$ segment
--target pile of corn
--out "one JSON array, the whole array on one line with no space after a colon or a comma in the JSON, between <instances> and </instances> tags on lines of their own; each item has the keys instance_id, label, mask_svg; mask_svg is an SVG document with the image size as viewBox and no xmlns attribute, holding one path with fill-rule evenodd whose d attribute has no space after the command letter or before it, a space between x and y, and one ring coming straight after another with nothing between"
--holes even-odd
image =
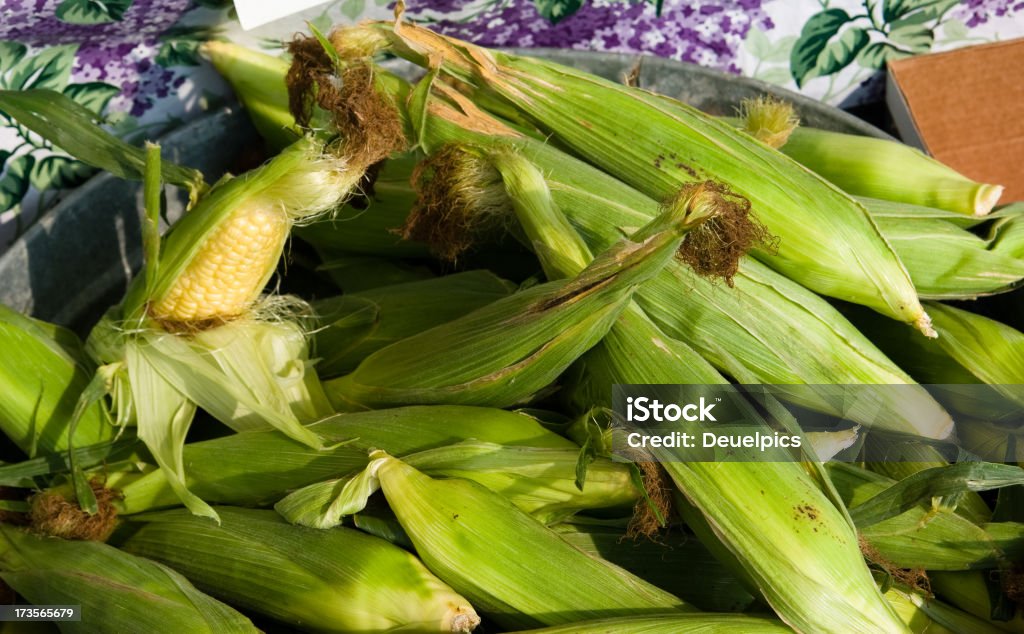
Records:
<instances>
[{"instance_id":1,"label":"pile of corn","mask_svg":"<svg viewBox=\"0 0 1024 634\"><path fill-rule=\"evenodd\" d=\"M394 20L298 37L284 60L214 41L203 52L233 86L271 152L263 166L207 185L196 171L162 161L159 147L133 148L111 138L69 99L44 91L0 92L0 109L85 161L145 185L141 218L144 266L125 295L81 341L74 333L0 307L0 429L11 443L0 464L0 578L13 601L40 605L81 605L83 621L58 623L67 632L763 632L1024 632L1024 430L1012 415L1024 404L1024 334L983 314L989 305L939 303L1009 292L1024 279L1024 207L997 206L1001 187L975 182L899 143L800 128L791 107L773 100L748 101L735 119L714 119L678 101L541 60L483 49L401 21ZM835 422L833 428L804 433L804 450L789 462L686 462L662 448L628 462L610 456L615 433L608 414L614 384L709 385L731 382L806 387L778 397ZM869 414L839 407L823 387L838 384L890 384ZM167 184L190 188L192 209L161 236L161 193ZM898 434L919 439L903 462L865 462L857 452ZM745 407L766 425L794 423L783 403L770 398ZM963 450L1000 459L946 462L928 443L957 439ZM376 64L387 54L423 68L412 84Z\"/></svg>"}]
</instances>

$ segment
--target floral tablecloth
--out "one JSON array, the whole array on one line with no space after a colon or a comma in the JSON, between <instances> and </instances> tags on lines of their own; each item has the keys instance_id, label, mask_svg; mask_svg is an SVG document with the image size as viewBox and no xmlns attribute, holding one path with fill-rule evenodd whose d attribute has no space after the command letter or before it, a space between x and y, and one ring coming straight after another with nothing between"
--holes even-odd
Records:
<instances>
[{"instance_id":1,"label":"floral tablecloth","mask_svg":"<svg viewBox=\"0 0 1024 634\"><path fill-rule=\"evenodd\" d=\"M839 106L849 106L880 99L879 69L890 59L1024 35L1024 0L657 0L653 1L577 0L409 0L406 16L445 33L495 47L557 47L649 54L690 62L779 84ZM197 57L197 44L210 37L221 37L272 50L310 21L325 30L332 24L391 17L392 0L337 0L247 32L241 30L229 1L213 0L0 0L0 89L48 88L61 91L104 117L111 130L129 140L147 139L222 102L230 94L226 87ZM90 177L92 170L20 127L0 110L0 252L64 193Z\"/></svg>"}]
</instances>

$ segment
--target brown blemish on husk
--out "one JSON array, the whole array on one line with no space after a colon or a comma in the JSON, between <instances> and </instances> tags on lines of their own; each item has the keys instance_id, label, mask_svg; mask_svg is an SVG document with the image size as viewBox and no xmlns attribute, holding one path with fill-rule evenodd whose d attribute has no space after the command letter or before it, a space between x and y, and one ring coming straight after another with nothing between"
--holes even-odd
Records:
<instances>
[{"instance_id":1,"label":"brown blemish on husk","mask_svg":"<svg viewBox=\"0 0 1024 634\"><path fill-rule=\"evenodd\" d=\"M316 106L331 114L333 123L341 139L340 152L354 166L365 167L385 159L393 153L405 149L408 145L399 113L394 104L375 87L372 62L364 59L352 60L340 69L335 69L333 62L316 38L299 36L290 43L288 49L294 58L285 79L289 94L289 107L299 126L308 126Z\"/></svg>"},{"instance_id":2,"label":"brown blemish on husk","mask_svg":"<svg viewBox=\"0 0 1024 634\"><path fill-rule=\"evenodd\" d=\"M663 526L652 506L652 504L667 522L673 508L673 491L670 479L658 463L649 461L639 461L635 463L641 473L645 489L650 500L641 498L634 507L634 513L627 527L626 536L631 539L642 537L653 538Z\"/></svg>"},{"instance_id":3,"label":"brown blemish on husk","mask_svg":"<svg viewBox=\"0 0 1024 634\"><path fill-rule=\"evenodd\" d=\"M405 239L427 243L436 257L453 262L479 240L481 236L504 225L508 220L510 208L497 170L487 161L457 145L446 145L416 166L411 179L418 198L404 224L397 232Z\"/></svg>"},{"instance_id":4,"label":"brown blemish on husk","mask_svg":"<svg viewBox=\"0 0 1024 634\"><path fill-rule=\"evenodd\" d=\"M924 569L909 569L901 568L886 558L861 535L858 535L858 543L861 552L868 562L878 567L899 583L932 596L930 581Z\"/></svg>"},{"instance_id":5,"label":"brown blemish on husk","mask_svg":"<svg viewBox=\"0 0 1024 634\"><path fill-rule=\"evenodd\" d=\"M754 217L749 200L733 192L725 185L712 180L683 186L675 195L664 203L664 208L672 208L682 204L693 206L709 206L714 209L715 215L687 233L679 250L679 259L690 266L699 276L724 279L729 286L733 285L732 279L738 271L740 259L754 247L774 248L775 239L764 225Z\"/></svg>"},{"instance_id":6,"label":"brown blemish on husk","mask_svg":"<svg viewBox=\"0 0 1024 634\"><path fill-rule=\"evenodd\" d=\"M43 491L30 498L30 523L32 530L40 534L74 540L106 541L116 526L117 511L113 501L121 499L121 494L115 490L106 488L99 479L94 479L89 483L97 500L98 510L96 514L88 515L76 502L69 500L60 493L49 491Z\"/></svg>"},{"instance_id":7,"label":"brown blemish on husk","mask_svg":"<svg viewBox=\"0 0 1024 634\"><path fill-rule=\"evenodd\" d=\"M428 104L428 111L434 116L451 121L464 129L494 136L521 137L520 133L506 125L481 109L467 96L455 87L439 82L433 85L435 92L449 100L450 104L438 99L431 100Z\"/></svg>"}]
</instances>

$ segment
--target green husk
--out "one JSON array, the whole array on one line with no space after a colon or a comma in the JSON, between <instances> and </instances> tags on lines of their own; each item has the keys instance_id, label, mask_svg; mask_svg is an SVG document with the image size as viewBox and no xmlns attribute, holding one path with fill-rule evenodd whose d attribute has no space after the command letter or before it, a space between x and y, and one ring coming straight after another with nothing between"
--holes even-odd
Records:
<instances>
[{"instance_id":1,"label":"green husk","mask_svg":"<svg viewBox=\"0 0 1024 634\"><path fill-rule=\"evenodd\" d=\"M561 449L507 446L476 441L467 441L404 456L403 462L433 477L463 478L475 482L505 497L520 509L546 524L563 521L583 510L610 509L626 513L641 499L628 465L601 458L588 463L584 481L577 484L578 448ZM369 497L377 491L377 482L363 471L350 477L317 483L290 494L275 505L275 510L292 523L322 529L339 525L344 517L363 510Z\"/></svg>"},{"instance_id":2,"label":"green husk","mask_svg":"<svg viewBox=\"0 0 1024 634\"><path fill-rule=\"evenodd\" d=\"M323 451L311 448L275 430L253 431L185 445L183 455L187 465L186 484L196 495L212 503L245 506L271 505L293 490L364 468L367 463L367 448L383 448L397 455L405 455L471 439L503 445L579 449L571 441L545 429L529 415L487 408L458 406L418 406L336 415L307 427L331 446ZM122 485L122 514L133 514L180 504L169 484L166 472L159 469Z\"/></svg>"},{"instance_id":3,"label":"green husk","mask_svg":"<svg viewBox=\"0 0 1024 634\"><path fill-rule=\"evenodd\" d=\"M151 631L203 633L255 633L259 631L249 620L232 608L200 592L181 574L161 564L132 555L98 542L72 541L34 536L12 526L0 524L0 578L29 602L36 605L81 605L82 620L60 622L61 632L118 632Z\"/></svg>"},{"instance_id":4,"label":"green husk","mask_svg":"<svg viewBox=\"0 0 1024 634\"><path fill-rule=\"evenodd\" d=\"M300 138L302 134L288 108L288 94L284 79L289 64L286 60L253 50L230 42L211 40L200 45L200 52L230 84L237 97L245 107L250 119L260 134L273 150L281 150Z\"/></svg>"},{"instance_id":5,"label":"green husk","mask_svg":"<svg viewBox=\"0 0 1024 634\"><path fill-rule=\"evenodd\" d=\"M639 617L623 617L571 623L567 625L518 632L517 634L609 634L613 632L629 632L633 634L677 634L704 633L727 634L780 634L791 631L784 624L773 619L753 616L692 614L682 615Z\"/></svg>"},{"instance_id":6,"label":"green husk","mask_svg":"<svg viewBox=\"0 0 1024 634\"><path fill-rule=\"evenodd\" d=\"M759 218L778 239L777 249L763 249L753 252L767 264L819 293L863 304L934 335L908 275L862 205L805 168L729 126L683 104L617 84L554 63L489 50L445 37L400 20L393 23L368 23L338 32L333 41L343 41L347 33L370 33L387 41L389 50L417 64L435 68L515 106L544 131L575 152L648 195L660 199L674 195L682 185L708 179L722 181L750 201ZM623 127L623 117L629 115L630 126Z\"/></svg>"},{"instance_id":7,"label":"green husk","mask_svg":"<svg viewBox=\"0 0 1024 634\"><path fill-rule=\"evenodd\" d=\"M671 614L693 609L684 602L609 563L581 552L500 496L475 483L460 479L438 480L425 475L393 457L380 452L373 454L368 469L378 479L385 497L427 567L467 597L486 616L505 629L572 623L583 619L630 615Z\"/></svg>"},{"instance_id":8,"label":"green husk","mask_svg":"<svg viewBox=\"0 0 1024 634\"><path fill-rule=\"evenodd\" d=\"M24 126L82 162L128 180L143 180L146 159L144 149L129 144L106 131L97 124L98 115L63 93L46 89L0 90L0 109ZM162 163L161 172L164 181L187 189L192 204L207 190L203 175L197 170L167 162Z\"/></svg>"},{"instance_id":9,"label":"green husk","mask_svg":"<svg viewBox=\"0 0 1024 634\"><path fill-rule=\"evenodd\" d=\"M330 378L352 371L368 355L395 342L456 319L512 293L516 286L486 271L477 270L414 282L385 286L318 301L313 304L321 326L314 334L315 352L318 376Z\"/></svg>"},{"instance_id":10,"label":"green husk","mask_svg":"<svg viewBox=\"0 0 1024 634\"><path fill-rule=\"evenodd\" d=\"M937 634L957 634L970 632L972 634L997 634L1001 631L988 621L978 618L935 599L920 591L906 588L897 584L892 586L886 593L886 597L913 632L925 632Z\"/></svg>"},{"instance_id":11,"label":"green husk","mask_svg":"<svg viewBox=\"0 0 1024 634\"><path fill-rule=\"evenodd\" d=\"M363 184L361 195L349 202L333 216L296 229L295 234L315 247L325 261L340 252L363 255L386 256L398 258L423 257L428 255L427 245L403 238L398 232L415 200L415 194L409 184L409 177L418 158L413 153L402 153L382 163L374 175L372 182Z\"/></svg>"},{"instance_id":12,"label":"green husk","mask_svg":"<svg viewBox=\"0 0 1024 634\"><path fill-rule=\"evenodd\" d=\"M196 585L233 604L291 625L326 632L382 632L403 629L424 632L470 632L480 621L468 602L434 576L411 554L383 540L346 527L323 532L289 525L273 512L222 507L218 509L221 525L182 511L171 511L138 517L132 521L133 532L122 545L127 551L155 559L185 573Z\"/></svg>"},{"instance_id":13,"label":"green husk","mask_svg":"<svg viewBox=\"0 0 1024 634\"><path fill-rule=\"evenodd\" d=\"M918 150L897 141L852 135L800 126L794 130L780 151L812 170L850 194L947 210L966 215L982 216L989 213L997 203L1003 191L1002 186L976 182Z\"/></svg>"},{"instance_id":14,"label":"green husk","mask_svg":"<svg viewBox=\"0 0 1024 634\"><path fill-rule=\"evenodd\" d=\"M1013 523L992 523L979 526L967 519L944 509L920 504L888 519L858 526L860 534L883 559L885 563L899 568L937 570L989 569L999 567L1024 554L1024 525ZM829 463L829 472L844 501L850 508L855 520L859 517L858 506L895 484L894 480L845 463Z\"/></svg>"},{"instance_id":15,"label":"green husk","mask_svg":"<svg viewBox=\"0 0 1024 634\"><path fill-rule=\"evenodd\" d=\"M1002 186L978 183L916 149L893 140L854 135L800 126L790 103L769 97L744 100L738 118L725 120L770 146L778 149L850 194L943 209L962 214L980 216L989 213L997 202L1003 190Z\"/></svg>"},{"instance_id":16,"label":"green husk","mask_svg":"<svg viewBox=\"0 0 1024 634\"><path fill-rule=\"evenodd\" d=\"M875 217L875 221L906 267L921 297L925 299L973 299L983 295L1012 290L1024 277L1024 249L1009 237L1019 231L1024 221L1019 215L997 219L990 228L985 238L943 219ZM873 203L867 202L867 207L871 211Z\"/></svg>"},{"instance_id":17,"label":"green husk","mask_svg":"<svg viewBox=\"0 0 1024 634\"><path fill-rule=\"evenodd\" d=\"M756 600L732 573L712 555L704 545L692 536L675 532L657 536L657 540L629 538L622 530L581 524L559 524L552 527L567 542L589 554L609 561L698 607L709 612L741 612L752 606ZM681 574L683 570L699 571L699 574Z\"/></svg>"},{"instance_id":18,"label":"green husk","mask_svg":"<svg viewBox=\"0 0 1024 634\"><path fill-rule=\"evenodd\" d=\"M505 406L521 402L551 384L563 370L601 338L628 303L637 287L656 273L672 257L688 230L708 218L689 209L676 209L651 223L657 234L642 233L643 241L622 240L604 253L574 279L538 285L492 303L468 315L383 348L364 360L352 374L324 383L325 390L338 410L425 403L452 403Z\"/></svg>"},{"instance_id":19,"label":"green husk","mask_svg":"<svg viewBox=\"0 0 1024 634\"><path fill-rule=\"evenodd\" d=\"M106 442L113 438L116 429L109 421L102 403L94 403L83 411L74 430L74 435L69 437L69 427L79 396L88 384L95 367L84 354L82 344L74 334L60 327L26 317L0 303L0 340L4 358L0 365L0 432L30 457L66 450L70 446L81 447Z\"/></svg>"}]
</instances>

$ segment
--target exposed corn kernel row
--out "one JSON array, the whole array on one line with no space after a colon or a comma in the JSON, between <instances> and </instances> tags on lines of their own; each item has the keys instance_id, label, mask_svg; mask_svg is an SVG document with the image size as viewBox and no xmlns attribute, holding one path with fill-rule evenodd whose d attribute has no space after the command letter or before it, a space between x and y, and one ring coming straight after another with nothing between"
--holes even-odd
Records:
<instances>
[{"instance_id":1,"label":"exposed corn kernel row","mask_svg":"<svg viewBox=\"0 0 1024 634\"><path fill-rule=\"evenodd\" d=\"M269 271L273 271L289 224L285 213L269 199L260 197L238 211L209 238L167 294L152 305L151 314L159 320L178 322L190 322L216 318L225 319L242 314L260 294Z\"/></svg>"}]
</instances>

